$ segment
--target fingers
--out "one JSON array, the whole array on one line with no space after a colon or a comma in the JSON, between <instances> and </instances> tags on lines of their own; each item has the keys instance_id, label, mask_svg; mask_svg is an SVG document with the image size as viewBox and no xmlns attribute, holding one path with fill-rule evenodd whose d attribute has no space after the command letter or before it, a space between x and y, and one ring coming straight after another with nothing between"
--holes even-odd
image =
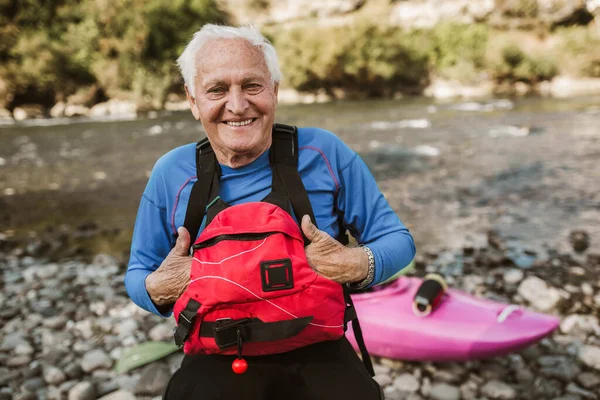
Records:
<instances>
[{"instance_id":1,"label":"fingers","mask_svg":"<svg viewBox=\"0 0 600 400\"><path fill-rule=\"evenodd\" d=\"M301 227L304 234L308 239L312 242L318 239L319 233L319 231L317 227L312 223L310 218L308 215L304 215L301 222Z\"/></svg>"},{"instance_id":2,"label":"fingers","mask_svg":"<svg viewBox=\"0 0 600 400\"><path fill-rule=\"evenodd\" d=\"M178 236L175 247L173 249L174 254L181 256L185 256L189 255L190 237L189 233L185 227L179 227L177 231L178 232Z\"/></svg>"}]
</instances>

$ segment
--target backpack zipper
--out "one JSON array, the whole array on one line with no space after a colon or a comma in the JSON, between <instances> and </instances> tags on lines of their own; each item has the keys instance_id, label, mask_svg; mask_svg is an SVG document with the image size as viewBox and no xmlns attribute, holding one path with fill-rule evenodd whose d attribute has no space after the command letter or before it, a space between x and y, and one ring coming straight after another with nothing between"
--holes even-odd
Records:
<instances>
[{"instance_id":1,"label":"backpack zipper","mask_svg":"<svg viewBox=\"0 0 600 400\"><path fill-rule=\"evenodd\" d=\"M216 236L212 238L201 243L195 244L192 247L193 250L197 250L212 246L222 241L227 240L232 240L251 241L263 239L274 234L281 233L279 232L265 232L261 233L251 233L229 234L225 234Z\"/></svg>"}]
</instances>

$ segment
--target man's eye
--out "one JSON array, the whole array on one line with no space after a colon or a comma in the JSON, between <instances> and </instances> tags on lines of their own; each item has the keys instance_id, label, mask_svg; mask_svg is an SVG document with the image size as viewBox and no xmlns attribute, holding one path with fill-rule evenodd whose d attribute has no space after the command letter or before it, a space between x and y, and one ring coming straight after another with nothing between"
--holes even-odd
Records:
<instances>
[{"instance_id":1,"label":"man's eye","mask_svg":"<svg viewBox=\"0 0 600 400\"><path fill-rule=\"evenodd\" d=\"M216 87L208 90L209 93L222 93L226 90L222 87Z\"/></svg>"},{"instance_id":2,"label":"man's eye","mask_svg":"<svg viewBox=\"0 0 600 400\"><path fill-rule=\"evenodd\" d=\"M258 91L262 89L262 85L254 83L250 83L250 84L245 85L245 90L252 92L254 92Z\"/></svg>"}]
</instances>

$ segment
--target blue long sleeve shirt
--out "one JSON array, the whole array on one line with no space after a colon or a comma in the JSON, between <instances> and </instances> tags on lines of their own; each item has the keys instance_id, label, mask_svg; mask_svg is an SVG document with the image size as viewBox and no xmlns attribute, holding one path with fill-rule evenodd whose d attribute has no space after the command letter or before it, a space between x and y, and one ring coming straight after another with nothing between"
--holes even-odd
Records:
<instances>
[{"instance_id":1,"label":"blue long sleeve shirt","mask_svg":"<svg viewBox=\"0 0 600 400\"><path fill-rule=\"evenodd\" d=\"M316 128L298 128L299 162L298 169L311 203L318 227L336 238L339 232L337 209L344 214L344 223L359 243L368 245L375 257L375 277L372 285L386 281L410 263L416 253L412 236L389 205L378 187L374 178L360 157L331 132ZM125 278L125 284L128 294L135 304L148 311L165 317L170 315L171 311L162 315L150 298L145 285L146 277L160 266L176 242L178 227L183 226L191 189L196 180L195 147L193 143L176 148L160 158L155 165L141 199L135 224L129 263ZM269 150L251 163L236 169L221 165L220 196L229 205L262 200L271 190L272 174L269 162Z\"/></svg>"}]
</instances>

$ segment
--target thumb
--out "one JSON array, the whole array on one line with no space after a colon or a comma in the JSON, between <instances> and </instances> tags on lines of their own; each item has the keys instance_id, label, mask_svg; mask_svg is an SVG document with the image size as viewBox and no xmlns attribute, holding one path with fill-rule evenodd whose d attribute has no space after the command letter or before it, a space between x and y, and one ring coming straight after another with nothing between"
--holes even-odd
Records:
<instances>
[{"instance_id":1,"label":"thumb","mask_svg":"<svg viewBox=\"0 0 600 400\"><path fill-rule=\"evenodd\" d=\"M308 215L304 215L301 222L301 227L304 234L308 239L312 242L318 239L320 235L318 234L320 233L318 229L312 222L309 216Z\"/></svg>"},{"instance_id":2,"label":"thumb","mask_svg":"<svg viewBox=\"0 0 600 400\"><path fill-rule=\"evenodd\" d=\"M178 235L177 241L175 246L173 250L174 254L181 256L189 256L190 239L190 235L185 227L179 227L177 231Z\"/></svg>"}]
</instances>

